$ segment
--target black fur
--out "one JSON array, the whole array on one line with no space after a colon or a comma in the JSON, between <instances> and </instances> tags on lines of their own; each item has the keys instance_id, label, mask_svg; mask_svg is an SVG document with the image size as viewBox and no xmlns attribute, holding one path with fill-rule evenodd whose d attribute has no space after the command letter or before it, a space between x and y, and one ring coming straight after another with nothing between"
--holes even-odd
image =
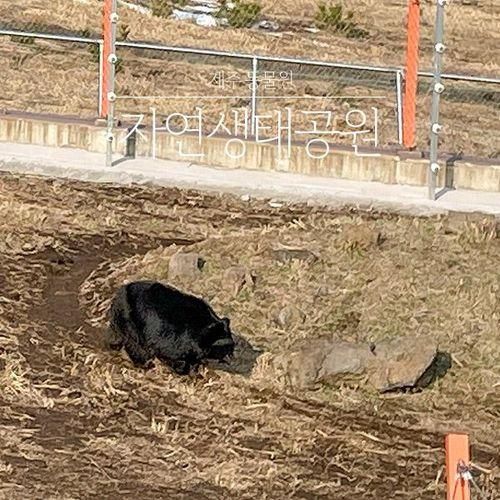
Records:
<instances>
[{"instance_id":1,"label":"black fur","mask_svg":"<svg viewBox=\"0 0 500 500\"><path fill-rule=\"evenodd\" d=\"M138 281L122 286L117 292L110 309L110 328L107 341L109 348L118 350L124 347L132 362L137 366L146 366L155 357L168 365L178 374L188 374L192 368L196 368L205 360L210 359L223 360L234 353L234 341L230 330L228 318L219 318L210 306L202 299L184 293L172 287L153 281Z\"/></svg>"}]
</instances>

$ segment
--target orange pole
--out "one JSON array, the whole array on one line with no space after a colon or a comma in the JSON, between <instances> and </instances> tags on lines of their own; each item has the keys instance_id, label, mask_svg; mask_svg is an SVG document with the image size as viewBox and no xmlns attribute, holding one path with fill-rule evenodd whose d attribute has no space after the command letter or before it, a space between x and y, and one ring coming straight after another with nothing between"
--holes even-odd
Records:
<instances>
[{"instance_id":1,"label":"orange pole","mask_svg":"<svg viewBox=\"0 0 500 500\"><path fill-rule=\"evenodd\" d=\"M416 102L418 78L419 52L420 24L420 0L409 0L408 5L407 30L407 47L406 58L405 81L405 88L403 114L403 143L406 148L414 148L416 145Z\"/></svg>"},{"instance_id":2,"label":"orange pole","mask_svg":"<svg viewBox=\"0 0 500 500\"><path fill-rule=\"evenodd\" d=\"M458 469L460 465L469 466L470 461L469 438L467 434L447 434L445 439L446 461L447 491L447 500L470 500L470 489L469 482L458 475Z\"/></svg>"},{"instance_id":3,"label":"orange pole","mask_svg":"<svg viewBox=\"0 0 500 500\"><path fill-rule=\"evenodd\" d=\"M100 118L106 118L108 114L108 100L107 96L109 91L109 67L108 60L111 53L112 39L111 31L112 27L111 19L112 5L112 0L104 0L103 13L103 48L101 54L101 61L100 59L102 80L101 89L101 111Z\"/></svg>"}]
</instances>

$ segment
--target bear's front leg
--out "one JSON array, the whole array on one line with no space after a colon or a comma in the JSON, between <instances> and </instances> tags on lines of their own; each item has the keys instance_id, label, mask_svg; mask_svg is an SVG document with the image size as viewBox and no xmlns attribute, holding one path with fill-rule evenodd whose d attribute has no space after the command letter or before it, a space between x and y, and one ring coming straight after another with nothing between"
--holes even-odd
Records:
<instances>
[{"instance_id":1,"label":"bear's front leg","mask_svg":"<svg viewBox=\"0 0 500 500\"><path fill-rule=\"evenodd\" d=\"M111 350L118 351L123 347L124 342L124 338L122 334L110 326L105 332L104 337L104 344L106 348Z\"/></svg>"},{"instance_id":2,"label":"bear's front leg","mask_svg":"<svg viewBox=\"0 0 500 500\"><path fill-rule=\"evenodd\" d=\"M125 350L132 362L135 366L140 367L147 369L152 367L152 356L142 347L135 343L131 342L127 342L125 345Z\"/></svg>"}]
</instances>

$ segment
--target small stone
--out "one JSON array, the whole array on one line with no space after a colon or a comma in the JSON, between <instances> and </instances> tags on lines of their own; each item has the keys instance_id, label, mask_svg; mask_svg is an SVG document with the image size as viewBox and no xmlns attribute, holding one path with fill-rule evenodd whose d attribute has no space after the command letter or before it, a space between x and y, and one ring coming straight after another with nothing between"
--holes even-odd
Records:
<instances>
[{"instance_id":1,"label":"small stone","mask_svg":"<svg viewBox=\"0 0 500 500\"><path fill-rule=\"evenodd\" d=\"M234 266L227 269L224 274L223 279L223 283L225 288L229 290L232 294L234 296L238 295L243 288L247 287L252 290L254 289L256 281L256 275L250 270L243 266Z\"/></svg>"},{"instance_id":2,"label":"small stone","mask_svg":"<svg viewBox=\"0 0 500 500\"><path fill-rule=\"evenodd\" d=\"M275 208L281 208L283 207L283 203L279 202L275 200L272 200L268 203L270 207Z\"/></svg>"},{"instance_id":3,"label":"small stone","mask_svg":"<svg viewBox=\"0 0 500 500\"><path fill-rule=\"evenodd\" d=\"M292 326L304 323L306 317L304 313L300 309L294 305L287 305L279 311L278 315L276 320L280 327L284 328L288 328Z\"/></svg>"},{"instance_id":4,"label":"small stone","mask_svg":"<svg viewBox=\"0 0 500 500\"><path fill-rule=\"evenodd\" d=\"M303 262L313 263L317 261L318 257L312 252L310 250L298 248L282 248L271 251L275 259L283 263L287 263L294 260L305 261Z\"/></svg>"},{"instance_id":5,"label":"small stone","mask_svg":"<svg viewBox=\"0 0 500 500\"><path fill-rule=\"evenodd\" d=\"M343 229L342 233L345 247L352 250L356 249L365 250L373 246L377 246L381 244L383 240L382 234L378 231L366 225L349 225Z\"/></svg>"},{"instance_id":6,"label":"small stone","mask_svg":"<svg viewBox=\"0 0 500 500\"><path fill-rule=\"evenodd\" d=\"M263 20L258 22L255 26L256 28L268 31L272 31L276 32L280 29L279 24L273 21L267 20Z\"/></svg>"},{"instance_id":7,"label":"small stone","mask_svg":"<svg viewBox=\"0 0 500 500\"><path fill-rule=\"evenodd\" d=\"M249 202L251 199L250 195L248 194L244 194L246 195L242 195L240 199L241 199L241 201L245 202Z\"/></svg>"},{"instance_id":8,"label":"small stone","mask_svg":"<svg viewBox=\"0 0 500 500\"><path fill-rule=\"evenodd\" d=\"M205 264L205 260L197 253L181 253L173 254L169 261L168 276L169 279L180 278L195 278L199 276Z\"/></svg>"}]
</instances>

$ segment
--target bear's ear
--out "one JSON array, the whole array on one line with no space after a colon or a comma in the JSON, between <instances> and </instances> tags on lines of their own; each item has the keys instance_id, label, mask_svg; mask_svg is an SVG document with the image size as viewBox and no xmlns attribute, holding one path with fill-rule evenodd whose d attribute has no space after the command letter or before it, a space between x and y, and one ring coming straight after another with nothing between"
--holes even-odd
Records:
<instances>
[{"instance_id":1,"label":"bear's ear","mask_svg":"<svg viewBox=\"0 0 500 500\"><path fill-rule=\"evenodd\" d=\"M230 319L226 317L223 317L221 320L226 330L229 330L230 326Z\"/></svg>"}]
</instances>

